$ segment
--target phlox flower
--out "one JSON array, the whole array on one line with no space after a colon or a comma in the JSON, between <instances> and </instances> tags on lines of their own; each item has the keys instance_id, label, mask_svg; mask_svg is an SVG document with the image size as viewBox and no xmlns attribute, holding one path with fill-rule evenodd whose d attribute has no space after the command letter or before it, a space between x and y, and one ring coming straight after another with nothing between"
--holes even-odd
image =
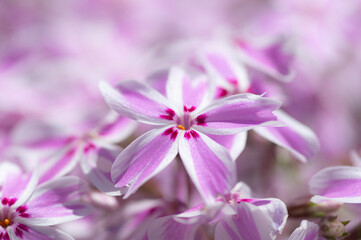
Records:
<instances>
[{"instance_id":1,"label":"phlox flower","mask_svg":"<svg viewBox=\"0 0 361 240\"><path fill-rule=\"evenodd\" d=\"M273 84L270 84L267 78L270 78L285 82L291 80L293 73L290 64L291 55L284 52L282 42L275 42L266 47L258 48L249 43L237 40L235 44L231 43L223 42L206 46L199 52L199 61L206 71L216 83L217 87L216 98L220 98L234 94L243 93L248 93L265 94L265 96L278 99L282 99L281 90ZM314 158L319 148L319 143L317 137L311 129L290 116L282 110L278 109L275 114L284 125L276 127L269 126L254 128L257 133L268 140L288 150L303 163ZM249 74L252 68L253 73Z\"/></svg>"},{"instance_id":2,"label":"phlox flower","mask_svg":"<svg viewBox=\"0 0 361 240\"><path fill-rule=\"evenodd\" d=\"M125 198L136 191L142 184L162 170L179 154L190 177L203 198L207 201L213 201L217 195L228 192L235 182L235 166L226 149L208 137L206 134L228 135L238 133L260 125L271 124L278 119L271 113L281 105L278 101L251 94L241 94L222 99L209 104L212 94L209 88L209 83L203 76L193 81L179 68L173 68L170 72L166 87L166 97L147 85L136 81L123 81L114 88L104 82L100 82L100 89L108 105L117 112L127 117L146 123L159 126L141 136L129 145L117 158L112 166L111 175L116 187L125 188Z\"/></svg>"},{"instance_id":3,"label":"phlox flower","mask_svg":"<svg viewBox=\"0 0 361 240\"><path fill-rule=\"evenodd\" d=\"M272 198L258 199L260 198L251 198L251 192L248 186L240 181L230 192L217 198L215 203L207 205L203 203L192 208L182 213L176 215L158 218L153 222L148 231L148 238L151 240L173 239L180 240L205 239L227 240L250 239L275 239L278 234L282 232L288 216L286 206L281 200Z\"/></svg>"},{"instance_id":4,"label":"phlox flower","mask_svg":"<svg viewBox=\"0 0 361 240\"><path fill-rule=\"evenodd\" d=\"M135 126L135 122L124 117L118 116L113 112L105 117L102 123L95 127L91 127L87 126L77 132L71 132L66 129L60 127L37 121L25 121L18 125L12 135L14 143L13 150L22 160L31 157L35 160L33 162L39 164L39 182L43 182L57 176L62 176L73 170L75 166L79 163L83 171L89 179L98 189L111 195L120 195L119 189L114 188L110 176L110 168L115 158L123 149L115 144L127 138L134 130ZM31 169L34 166L26 167ZM24 138L24 134L28 136Z\"/></svg>"},{"instance_id":5,"label":"phlox flower","mask_svg":"<svg viewBox=\"0 0 361 240\"><path fill-rule=\"evenodd\" d=\"M1 186L0 197L0 239L7 240L17 240L22 239L26 240L35 239L74 239L65 233L49 226L74 220L79 218L89 213L91 209L80 202L80 197L88 191L86 182L76 177L65 177L52 180L38 185L38 177L36 173L29 174L25 174L15 165L8 163L3 163L0 167L0 182Z\"/></svg>"}]
</instances>

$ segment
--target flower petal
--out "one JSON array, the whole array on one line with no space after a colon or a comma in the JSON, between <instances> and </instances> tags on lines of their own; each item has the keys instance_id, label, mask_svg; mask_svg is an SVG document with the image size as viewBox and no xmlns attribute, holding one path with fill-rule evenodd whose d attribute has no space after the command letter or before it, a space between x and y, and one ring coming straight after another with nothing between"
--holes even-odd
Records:
<instances>
[{"instance_id":1,"label":"flower petal","mask_svg":"<svg viewBox=\"0 0 361 240\"><path fill-rule=\"evenodd\" d=\"M36 171L32 173L24 174L20 168L17 165L10 163L5 162L0 165L0 169L1 193L0 191L2 201L6 201L11 206L16 207L21 205L25 203L33 193L36 186L38 182L38 175Z\"/></svg>"},{"instance_id":2,"label":"flower petal","mask_svg":"<svg viewBox=\"0 0 361 240\"><path fill-rule=\"evenodd\" d=\"M166 217L162 217L157 219L153 221L148 230L148 236L149 240L166 240L170 239L175 240L194 240L200 238L196 238L196 232L199 226L200 225L194 224L186 224L180 223L174 220L172 216L168 216Z\"/></svg>"},{"instance_id":3,"label":"flower petal","mask_svg":"<svg viewBox=\"0 0 361 240\"><path fill-rule=\"evenodd\" d=\"M47 158L40 161L39 168L39 184L58 177L63 176L72 171L77 164L82 154L80 148L75 145L79 143L73 142L75 143L65 147L51 156Z\"/></svg>"},{"instance_id":4,"label":"flower petal","mask_svg":"<svg viewBox=\"0 0 361 240\"><path fill-rule=\"evenodd\" d=\"M22 235L21 239L32 240L74 240L74 238L64 232L61 231L55 228L50 227L30 226L32 227L28 227L24 228L27 230L17 230L22 232L20 234L18 231L18 235ZM16 230L15 233L16 235Z\"/></svg>"},{"instance_id":5,"label":"flower petal","mask_svg":"<svg viewBox=\"0 0 361 240\"><path fill-rule=\"evenodd\" d=\"M319 202L326 199L330 199L342 202L349 203L361 203L361 169L356 167L344 166L338 166L326 168L320 171L313 176L309 183L310 190L311 194L316 194L311 200L314 202Z\"/></svg>"},{"instance_id":6,"label":"flower petal","mask_svg":"<svg viewBox=\"0 0 361 240\"><path fill-rule=\"evenodd\" d=\"M115 187L111 179L111 167L115 160L122 150L119 146L114 145L110 147L95 147L86 152L81 160L81 166L83 171L87 176L90 182L101 191L114 196L123 194L122 190Z\"/></svg>"},{"instance_id":7,"label":"flower petal","mask_svg":"<svg viewBox=\"0 0 361 240\"><path fill-rule=\"evenodd\" d=\"M30 216L25 218L21 217L17 218L17 221L26 225L31 225L44 226L53 225L77 219L82 217L90 213L91 209L79 201L81 196L88 191L87 183L83 180L77 177L71 176L60 178L55 180L49 181L41 185L36 189L31 197L26 204L26 212Z\"/></svg>"},{"instance_id":8,"label":"flower petal","mask_svg":"<svg viewBox=\"0 0 361 240\"><path fill-rule=\"evenodd\" d=\"M284 43L281 41L274 43L270 46L261 48L257 48L248 43L242 41L238 41L239 50L237 52L239 57L241 61L250 66L278 80L285 81L289 81L293 78L293 73L291 70L290 65L292 58L292 54L286 53L283 49Z\"/></svg>"},{"instance_id":9,"label":"flower petal","mask_svg":"<svg viewBox=\"0 0 361 240\"><path fill-rule=\"evenodd\" d=\"M119 142L123 141L133 133L137 125L136 122L122 116L118 116L110 115L106 120L106 122L99 128L97 132L98 138L99 138L103 141L110 142L110 143Z\"/></svg>"},{"instance_id":10,"label":"flower petal","mask_svg":"<svg viewBox=\"0 0 361 240\"><path fill-rule=\"evenodd\" d=\"M173 67L170 72L166 87L167 93L167 98L182 112L195 112L200 109L207 104L209 104L213 100L215 87L206 77L205 75L191 76L187 75L183 70L177 67Z\"/></svg>"},{"instance_id":11,"label":"flower petal","mask_svg":"<svg viewBox=\"0 0 361 240\"><path fill-rule=\"evenodd\" d=\"M243 151L246 145L247 137L247 132L243 132L232 135L215 135L207 134L209 137L218 143L227 148L233 161L235 161Z\"/></svg>"},{"instance_id":12,"label":"flower petal","mask_svg":"<svg viewBox=\"0 0 361 240\"><path fill-rule=\"evenodd\" d=\"M305 162L309 160L314 158L319 148L319 143L317 137L311 129L297 121L282 111L276 109L275 115L279 118L277 119L287 126L281 127L262 127L254 129L256 132L270 141L288 150L297 157L300 161Z\"/></svg>"},{"instance_id":13,"label":"flower petal","mask_svg":"<svg viewBox=\"0 0 361 240\"><path fill-rule=\"evenodd\" d=\"M235 57L229 49L224 45L218 42L216 46L207 46L200 55L200 59L203 65L207 71L218 84L223 87L227 89L231 92L237 92L237 90L241 92L245 92L249 87L250 83L248 74L246 69L244 65L237 62Z\"/></svg>"},{"instance_id":14,"label":"flower petal","mask_svg":"<svg viewBox=\"0 0 361 240\"><path fill-rule=\"evenodd\" d=\"M114 163L111 170L111 175L116 187L124 187L128 188L127 192L123 198L126 198L137 190L140 186L167 166L176 156L178 152L178 138L179 136L177 128L169 127L152 130L144 134L131 143L117 158Z\"/></svg>"},{"instance_id":15,"label":"flower petal","mask_svg":"<svg viewBox=\"0 0 361 240\"><path fill-rule=\"evenodd\" d=\"M312 222L305 220L304 219L301 223L300 227L299 227L296 229L294 231L291 235L288 240L316 240L318 239L319 227L318 225Z\"/></svg>"},{"instance_id":16,"label":"flower petal","mask_svg":"<svg viewBox=\"0 0 361 240\"><path fill-rule=\"evenodd\" d=\"M287 218L288 218L288 214L286 205L281 200L274 198L266 198L264 199L253 199L252 204L259 207L263 212L271 218L273 222L272 227L272 231L274 231L274 234L278 234L282 232L284 227L285 227Z\"/></svg>"},{"instance_id":17,"label":"flower petal","mask_svg":"<svg viewBox=\"0 0 361 240\"><path fill-rule=\"evenodd\" d=\"M114 88L105 82L100 82L99 87L109 107L120 114L132 119L134 119L145 123L158 125L169 124L172 119L171 119L174 115L174 107L170 106L167 99L161 94L150 87L140 82L132 81L123 81Z\"/></svg>"},{"instance_id":18,"label":"flower petal","mask_svg":"<svg viewBox=\"0 0 361 240\"><path fill-rule=\"evenodd\" d=\"M218 240L240 240L238 239L246 240L250 239L255 240L262 240L275 239L273 223L272 219L266 214L258 207L250 203L243 202L237 205L236 210L236 215L224 215L222 219L216 226L215 233L215 239Z\"/></svg>"},{"instance_id":19,"label":"flower petal","mask_svg":"<svg viewBox=\"0 0 361 240\"><path fill-rule=\"evenodd\" d=\"M277 118L272 112L282 105L277 101L269 98L265 98L254 94L237 94L217 101L202 110L198 117L195 118L195 125L192 126L198 130L208 134L215 134L224 135L233 134L250 129L257 126L262 126L274 124Z\"/></svg>"},{"instance_id":20,"label":"flower petal","mask_svg":"<svg viewBox=\"0 0 361 240\"><path fill-rule=\"evenodd\" d=\"M180 138L179 153L185 167L193 182L203 198L207 202L213 202L215 197L220 194L226 194L234 185L236 177L235 166L229 154L225 148L215 142L204 134L192 130L184 133L184 137Z\"/></svg>"}]
</instances>

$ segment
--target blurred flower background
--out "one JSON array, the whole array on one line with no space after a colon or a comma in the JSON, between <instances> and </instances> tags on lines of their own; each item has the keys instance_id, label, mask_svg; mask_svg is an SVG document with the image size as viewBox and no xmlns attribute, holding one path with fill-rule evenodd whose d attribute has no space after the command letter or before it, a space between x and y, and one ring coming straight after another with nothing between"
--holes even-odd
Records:
<instances>
[{"instance_id":1,"label":"blurred flower background","mask_svg":"<svg viewBox=\"0 0 361 240\"><path fill-rule=\"evenodd\" d=\"M329 215L336 216L343 221L351 220L345 231L350 233L348 239L360 239L355 233L360 223L360 207L356 204L346 204L342 207L335 202L324 202L320 205L310 203L311 195L324 193L309 191L309 181L320 170L330 166L349 165L361 166L358 155L361 150L361 2L357 0L340 1L334 0L180 0L68 0L56 1L34 0L3 0L0 6L0 163L11 162L24 171L38 171L40 183L67 175L77 176L88 181L91 189L84 194L82 201L94 208L85 218L56 226L77 239L161 239L148 231L160 232L162 221L158 218L179 214L204 201L192 184L180 160L174 162L139 188L136 194L124 199L118 194L124 194L124 189L117 189L110 181L110 167L122 149L151 128L147 125L121 117L110 110L98 87L100 80L115 85L129 79L149 84L163 94L167 77L174 66L184 68L192 77L202 75L210 77L218 98L239 93L253 93L281 101L282 112L288 113L286 119L276 114L284 123L294 126L297 137L276 137L257 130L249 132L247 140L244 135L223 144L235 161L237 181L243 181L252 189L253 195L259 198L279 198L288 208L288 219L286 225L280 223L270 239L287 239L305 218L316 223L321 227L331 222ZM205 239L213 233L203 229L204 235L184 235L178 239ZM334 237L338 239L343 234L319 232L323 238ZM217 226L216 239L238 239L224 237ZM0 239L8 226L1 224ZM201 224L209 224L209 220L196 220ZM164 234L163 239L177 239ZM223 141L212 136L219 144ZM182 229L176 231L186 232L190 229ZM243 198L251 198L247 192Z\"/></svg>"}]
</instances>

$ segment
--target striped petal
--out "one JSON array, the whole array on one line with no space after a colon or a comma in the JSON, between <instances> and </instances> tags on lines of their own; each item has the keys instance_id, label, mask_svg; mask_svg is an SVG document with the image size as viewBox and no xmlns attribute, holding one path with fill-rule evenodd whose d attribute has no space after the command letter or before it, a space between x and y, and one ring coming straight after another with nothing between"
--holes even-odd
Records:
<instances>
[{"instance_id":1,"label":"striped petal","mask_svg":"<svg viewBox=\"0 0 361 240\"><path fill-rule=\"evenodd\" d=\"M150 87L140 82L132 81L123 81L115 87L110 86L107 82L100 82L99 86L105 100L109 107L120 114L129 118L137 120L148 124L161 125L168 124L172 121L175 114L175 108L170 106L170 104L166 98L158 92Z\"/></svg>"},{"instance_id":2,"label":"striped petal","mask_svg":"<svg viewBox=\"0 0 361 240\"><path fill-rule=\"evenodd\" d=\"M193 182L203 198L207 202L213 202L215 197L221 194L226 194L234 186L236 177L235 166L227 150L222 146L218 144L204 134L192 130L184 132L184 137L180 139L179 152L185 167Z\"/></svg>"},{"instance_id":3,"label":"striped petal","mask_svg":"<svg viewBox=\"0 0 361 240\"><path fill-rule=\"evenodd\" d=\"M124 188L123 187L128 188L127 192L124 197L126 198L137 190L140 186L167 166L176 156L178 152L178 141L179 135L177 129L172 127L164 127L166 128L155 129L144 134L131 143L117 158L112 166L111 173L112 179L116 187Z\"/></svg>"},{"instance_id":4,"label":"striped petal","mask_svg":"<svg viewBox=\"0 0 361 240\"><path fill-rule=\"evenodd\" d=\"M306 162L314 158L319 148L319 143L317 138L313 131L309 128L301 123L297 121L282 111L276 110L275 114L280 122L284 123L287 126L281 127L262 127L254 129L256 132L270 141L288 150L296 157L301 161Z\"/></svg>"},{"instance_id":5,"label":"striped petal","mask_svg":"<svg viewBox=\"0 0 361 240\"><path fill-rule=\"evenodd\" d=\"M81 196L88 191L87 183L78 177L70 176L65 177L46 182L38 187L26 204L26 209L27 217L20 217L15 220L25 225L31 225L44 226L53 225L77 219L82 217L90 213L91 209L79 201Z\"/></svg>"},{"instance_id":6,"label":"striped petal","mask_svg":"<svg viewBox=\"0 0 361 240\"><path fill-rule=\"evenodd\" d=\"M315 202L319 202L326 199L330 199L342 202L349 203L361 203L361 169L356 167L344 166L338 166L326 168L320 171L313 176L309 183L310 190L311 194L317 195L310 199Z\"/></svg>"},{"instance_id":7,"label":"striped petal","mask_svg":"<svg viewBox=\"0 0 361 240\"><path fill-rule=\"evenodd\" d=\"M208 134L216 134L223 135L234 134L245 131L257 126L271 125L274 124L277 118L272 112L281 106L278 101L252 94L238 94L218 100L201 111L199 115L195 119L195 124L193 127L198 130Z\"/></svg>"}]
</instances>

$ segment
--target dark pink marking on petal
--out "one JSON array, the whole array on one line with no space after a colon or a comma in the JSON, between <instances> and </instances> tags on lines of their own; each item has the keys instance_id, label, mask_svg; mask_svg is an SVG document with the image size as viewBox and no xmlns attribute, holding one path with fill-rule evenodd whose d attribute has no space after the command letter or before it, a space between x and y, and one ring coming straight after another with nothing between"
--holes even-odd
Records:
<instances>
[{"instance_id":1,"label":"dark pink marking on petal","mask_svg":"<svg viewBox=\"0 0 361 240\"><path fill-rule=\"evenodd\" d=\"M176 138L178 134L178 132L176 129L173 133L172 131L171 138L170 136L171 140L175 141Z\"/></svg>"},{"instance_id":2,"label":"dark pink marking on petal","mask_svg":"<svg viewBox=\"0 0 361 240\"><path fill-rule=\"evenodd\" d=\"M2 199L2 204L5 205L9 202L9 199L5 197L5 198Z\"/></svg>"},{"instance_id":3,"label":"dark pink marking on petal","mask_svg":"<svg viewBox=\"0 0 361 240\"><path fill-rule=\"evenodd\" d=\"M86 154L91 150L95 149L97 147L92 143L87 144L84 148L84 153Z\"/></svg>"},{"instance_id":4,"label":"dark pink marking on petal","mask_svg":"<svg viewBox=\"0 0 361 240\"><path fill-rule=\"evenodd\" d=\"M184 136L186 140L189 140L191 137L190 132L188 131L186 132L185 132Z\"/></svg>"},{"instance_id":5,"label":"dark pink marking on petal","mask_svg":"<svg viewBox=\"0 0 361 240\"><path fill-rule=\"evenodd\" d=\"M173 120L173 117L168 115L160 115L161 118L169 120Z\"/></svg>"},{"instance_id":6,"label":"dark pink marking on petal","mask_svg":"<svg viewBox=\"0 0 361 240\"><path fill-rule=\"evenodd\" d=\"M24 205L19 207L15 210L20 213L24 213L27 209L28 208Z\"/></svg>"},{"instance_id":7,"label":"dark pink marking on petal","mask_svg":"<svg viewBox=\"0 0 361 240\"><path fill-rule=\"evenodd\" d=\"M29 218L30 216L30 214L26 213L20 213L20 216L24 218Z\"/></svg>"},{"instance_id":8,"label":"dark pink marking on petal","mask_svg":"<svg viewBox=\"0 0 361 240\"><path fill-rule=\"evenodd\" d=\"M196 131L192 130L191 129L190 134L191 134L194 139L195 137L195 139L200 137L198 133Z\"/></svg>"},{"instance_id":9,"label":"dark pink marking on petal","mask_svg":"<svg viewBox=\"0 0 361 240\"><path fill-rule=\"evenodd\" d=\"M6 232L3 237L4 240L10 240L9 234Z\"/></svg>"},{"instance_id":10,"label":"dark pink marking on petal","mask_svg":"<svg viewBox=\"0 0 361 240\"><path fill-rule=\"evenodd\" d=\"M237 203L244 202L250 203L254 202L254 199L237 199Z\"/></svg>"},{"instance_id":11,"label":"dark pink marking on petal","mask_svg":"<svg viewBox=\"0 0 361 240\"><path fill-rule=\"evenodd\" d=\"M219 98L226 96L228 93L228 91L222 88L217 88L216 93L216 97Z\"/></svg>"},{"instance_id":12,"label":"dark pink marking on petal","mask_svg":"<svg viewBox=\"0 0 361 240\"><path fill-rule=\"evenodd\" d=\"M26 225L20 224L19 223L18 228L26 232L30 230L29 229Z\"/></svg>"},{"instance_id":13,"label":"dark pink marking on petal","mask_svg":"<svg viewBox=\"0 0 361 240\"><path fill-rule=\"evenodd\" d=\"M19 237L20 238L24 237L23 236L23 232L17 227L15 230L15 235Z\"/></svg>"},{"instance_id":14,"label":"dark pink marking on petal","mask_svg":"<svg viewBox=\"0 0 361 240\"><path fill-rule=\"evenodd\" d=\"M206 125L205 121L207 117L206 114L203 114L199 115L196 119L197 125Z\"/></svg>"},{"instance_id":15,"label":"dark pink marking on petal","mask_svg":"<svg viewBox=\"0 0 361 240\"><path fill-rule=\"evenodd\" d=\"M15 198L11 198L8 203L9 206L11 206L18 200Z\"/></svg>"},{"instance_id":16,"label":"dark pink marking on petal","mask_svg":"<svg viewBox=\"0 0 361 240\"><path fill-rule=\"evenodd\" d=\"M173 133L174 131L173 127L166 129L163 133L162 135L165 136Z\"/></svg>"},{"instance_id":17,"label":"dark pink marking on petal","mask_svg":"<svg viewBox=\"0 0 361 240\"><path fill-rule=\"evenodd\" d=\"M164 111L170 116L173 117L175 116L175 114L174 110L173 110L169 108Z\"/></svg>"}]
</instances>

